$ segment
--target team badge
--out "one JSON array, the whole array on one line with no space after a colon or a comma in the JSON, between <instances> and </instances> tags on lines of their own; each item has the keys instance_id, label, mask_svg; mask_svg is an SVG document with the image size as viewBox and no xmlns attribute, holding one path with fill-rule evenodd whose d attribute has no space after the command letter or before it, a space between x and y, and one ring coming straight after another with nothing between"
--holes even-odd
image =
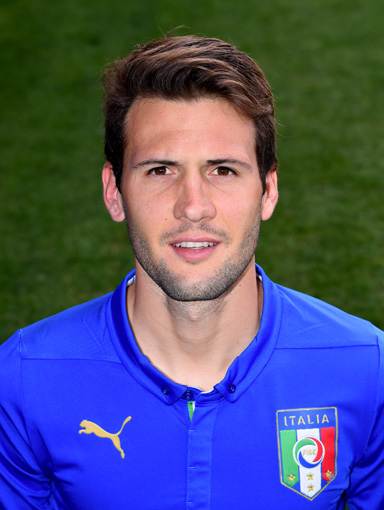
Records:
<instances>
[{"instance_id":1,"label":"team badge","mask_svg":"<svg viewBox=\"0 0 384 510\"><path fill-rule=\"evenodd\" d=\"M277 411L277 429L278 439L281 483L310 500L316 497L336 476L337 444L338 427L337 422L337 408L331 407L326 408L294 409Z\"/></svg>"}]
</instances>

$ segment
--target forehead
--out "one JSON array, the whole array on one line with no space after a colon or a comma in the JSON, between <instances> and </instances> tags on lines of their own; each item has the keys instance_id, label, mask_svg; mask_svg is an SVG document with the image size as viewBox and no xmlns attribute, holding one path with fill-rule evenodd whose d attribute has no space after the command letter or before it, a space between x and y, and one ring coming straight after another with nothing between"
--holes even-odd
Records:
<instances>
[{"instance_id":1,"label":"forehead","mask_svg":"<svg viewBox=\"0 0 384 510\"><path fill-rule=\"evenodd\" d=\"M174 100L167 100L158 98L138 99L128 111L125 122L126 153L133 157L139 152L158 151L180 151L199 148L210 152L209 156L213 157L212 151L218 151L217 157L223 156L222 152L229 151L233 157L239 157L245 153L251 158L255 156L255 126L251 119L238 113L227 100L206 98L188 101Z\"/></svg>"}]
</instances>

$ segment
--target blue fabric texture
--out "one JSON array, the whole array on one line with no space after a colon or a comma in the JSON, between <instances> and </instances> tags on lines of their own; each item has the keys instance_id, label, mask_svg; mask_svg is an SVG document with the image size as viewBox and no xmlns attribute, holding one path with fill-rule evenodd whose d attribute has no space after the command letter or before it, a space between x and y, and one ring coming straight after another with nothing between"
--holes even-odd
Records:
<instances>
[{"instance_id":1,"label":"blue fabric texture","mask_svg":"<svg viewBox=\"0 0 384 510\"><path fill-rule=\"evenodd\" d=\"M32 325L18 332L0 347L0 508L11 510L35 509L112 510L236 510L272 509L297 510L341 510L347 500L350 510L383 510L384 503L384 335L372 325L313 298L274 284L258 266L264 289L264 306L259 332L247 348L230 366L224 379L209 393L175 383L154 368L137 346L127 318L125 300L127 283L133 275L132 271L114 292ZM281 426L310 430L314 419L328 413L336 428L334 468L329 479L313 497L304 494L298 483L290 488L284 481ZM192 420L189 415L188 400L196 402Z\"/></svg>"}]
</instances>

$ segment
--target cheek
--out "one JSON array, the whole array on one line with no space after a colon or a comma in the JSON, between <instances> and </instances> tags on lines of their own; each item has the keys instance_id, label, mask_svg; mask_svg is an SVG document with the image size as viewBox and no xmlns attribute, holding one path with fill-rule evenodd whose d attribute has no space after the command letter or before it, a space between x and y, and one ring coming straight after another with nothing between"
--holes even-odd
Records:
<instances>
[{"instance_id":1,"label":"cheek","mask_svg":"<svg viewBox=\"0 0 384 510\"><path fill-rule=\"evenodd\" d=\"M241 235L241 231L248 229L252 225L259 220L260 203L260 194L252 193L254 194L244 193L240 197L230 198L223 203L222 207L223 215L223 219L228 226L234 231L234 235L238 234Z\"/></svg>"},{"instance_id":2,"label":"cheek","mask_svg":"<svg viewBox=\"0 0 384 510\"><path fill-rule=\"evenodd\" d=\"M170 213L163 202L156 199L140 199L138 194L135 200L130 202L128 209L128 212L131 222L147 236L153 235L164 230L164 225L168 223L168 221L171 217Z\"/></svg>"}]
</instances>

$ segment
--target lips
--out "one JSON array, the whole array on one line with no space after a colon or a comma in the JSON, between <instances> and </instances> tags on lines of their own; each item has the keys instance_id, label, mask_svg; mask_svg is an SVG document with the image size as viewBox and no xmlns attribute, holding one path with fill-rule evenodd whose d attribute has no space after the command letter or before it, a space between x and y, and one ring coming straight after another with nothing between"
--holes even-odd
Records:
<instances>
[{"instance_id":1,"label":"lips","mask_svg":"<svg viewBox=\"0 0 384 510\"><path fill-rule=\"evenodd\" d=\"M174 239L170 244L171 247L176 255L181 258L188 262L195 263L202 261L210 257L218 248L221 243L218 241L211 238L201 238L199 239L184 239Z\"/></svg>"},{"instance_id":2,"label":"lips","mask_svg":"<svg viewBox=\"0 0 384 510\"><path fill-rule=\"evenodd\" d=\"M185 248L197 250L214 246L218 243L214 242L208 241L200 241L196 242L192 241L185 241L177 243L173 243L171 244L177 248Z\"/></svg>"}]
</instances>

